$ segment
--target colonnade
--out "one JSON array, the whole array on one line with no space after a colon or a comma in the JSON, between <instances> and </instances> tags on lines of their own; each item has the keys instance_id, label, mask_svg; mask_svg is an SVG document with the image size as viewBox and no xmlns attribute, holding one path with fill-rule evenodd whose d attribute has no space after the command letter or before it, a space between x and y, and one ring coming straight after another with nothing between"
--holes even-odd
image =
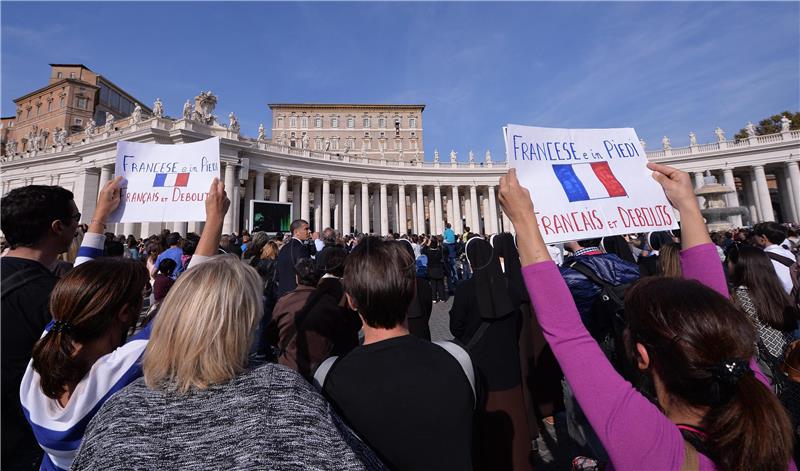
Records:
<instances>
[{"instance_id":1,"label":"colonnade","mask_svg":"<svg viewBox=\"0 0 800 471\"><path fill-rule=\"evenodd\" d=\"M339 179L319 177L293 176L252 170L244 181L243 216L241 222L237 218L238 211L229 211L223 231L228 232L248 229L250 199L292 203L293 219L301 218L310 222L312 230L319 231L331 227L343 233L372 233L383 235L392 233L441 234L447 221L456 232L462 232L466 226L473 232L489 234L511 229L507 218L503 218L498 203L495 185L463 184L402 183L374 181L366 182L361 179ZM226 189L235 186L237 170L234 164L227 164L224 170Z\"/></svg>"},{"instance_id":2,"label":"colonnade","mask_svg":"<svg viewBox=\"0 0 800 471\"><path fill-rule=\"evenodd\" d=\"M709 170L717 178L718 182L733 189L737 189L736 181L738 177L741 193L733 192L726 195L726 203L728 207L741 206L747 208L750 216L750 223L776 220L776 212L770 192L770 182L766 175L773 175L778 197L780 214L778 216L784 221L800 222L800 166L796 160L771 164ZM699 189L703 184L704 171L697 171L693 173L695 187ZM741 216L733 216L732 223L738 227L749 222L742 220Z\"/></svg>"}]
</instances>

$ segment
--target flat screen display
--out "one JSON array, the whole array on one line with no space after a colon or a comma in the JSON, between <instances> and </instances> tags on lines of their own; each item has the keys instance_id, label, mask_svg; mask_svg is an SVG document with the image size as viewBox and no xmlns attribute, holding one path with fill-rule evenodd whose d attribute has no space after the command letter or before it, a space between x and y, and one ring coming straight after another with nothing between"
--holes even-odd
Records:
<instances>
[{"instance_id":1,"label":"flat screen display","mask_svg":"<svg viewBox=\"0 0 800 471\"><path fill-rule=\"evenodd\" d=\"M257 232L261 231L269 233L288 232L292 219L292 204L275 202L253 200L251 203L251 232Z\"/></svg>"}]
</instances>

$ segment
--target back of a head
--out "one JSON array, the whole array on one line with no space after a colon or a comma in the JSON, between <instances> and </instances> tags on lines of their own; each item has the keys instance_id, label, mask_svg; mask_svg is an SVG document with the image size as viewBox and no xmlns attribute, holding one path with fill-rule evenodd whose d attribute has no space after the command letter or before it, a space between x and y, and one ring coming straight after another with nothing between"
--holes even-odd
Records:
<instances>
[{"instance_id":1,"label":"back of a head","mask_svg":"<svg viewBox=\"0 0 800 471\"><path fill-rule=\"evenodd\" d=\"M333 228L327 227L322 233L322 238L325 245L332 245L336 244L336 232Z\"/></svg>"},{"instance_id":2,"label":"back of a head","mask_svg":"<svg viewBox=\"0 0 800 471\"><path fill-rule=\"evenodd\" d=\"M319 279L313 259L307 258L299 258L295 264L294 269L297 277L298 285L311 286L316 286Z\"/></svg>"},{"instance_id":3,"label":"back of a head","mask_svg":"<svg viewBox=\"0 0 800 471\"><path fill-rule=\"evenodd\" d=\"M181 236L178 232L174 232L169 234L167 238L167 244L170 246L175 246L179 244L181 240Z\"/></svg>"},{"instance_id":4,"label":"back of a head","mask_svg":"<svg viewBox=\"0 0 800 471\"><path fill-rule=\"evenodd\" d=\"M168 276L172 275L177 267L177 263L173 259L169 258L164 258L159 264L158 269L160 273Z\"/></svg>"},{"instance_id":5,"label":"back of a head","mask_svg":"<svg viewBox=\"0 0 800 471\"><path fill-rule=\"evenodd\" d=\"M41 241L47 235L53 221L59 220L66 224L71 223L73 194L66 189L56 186L31 185L11 190L0 202L0 225L8 244L13 248L21 246L31 246Z\"/></svg>"},{"instance_id":6,"label":"back of a head","mask_svg":"<svg viewBox=\"0 0 800 471\"><path fill-rule=\"evenodd\" d=\"M756 224L753 228L754 234L765 238L772 244L781 244L787 237L788 232L785 227L775 222L764 222Z\"/></svg>"},{"instance_id":7,"label":"back of a head","mask_svg":"<svg viewBox=\"0 0 800 471\"><path fill-rule=\"evenodd\" d=\"M679 278L650 277L643 279L626 294L625 304L628 321L626 336L627 352L633 364L637 364L637 342L645 347L650 359L649 372L657 374L666 392L678 404L708 410L700 425L707 434L708 455L720 469L787 469L793 446L790 422L783 407L774 394L756 379L749 367L749 361L753 357L756 334L749 319L721 294L698 282Z\"/></svg>"},{"instance_id":8,"label":"back of a head","mask_svg":"<svg viewBox=\"0 0 800 471\"><path fill-rule=\"evenodd\" d=\"M623 260L631 263L635 263L635 259L632 253L630 246L623 236L619 235L607 236L602 238L601 245L605 252L616 255Z\"/></svg>"},{"instance_id":9,"label":"back of a head","mask_svg":"<svg viewBox=\"0 0 800 471\"><path fill-rule=\"evenodd\" d=\"M655 231L657 232L652 232L647 235L647 241L649 245L652 250L660 250L663 245L673 242L673 238L672 234L668 231Z\"/></svg>"},{"instance_id":10,"label":"back of a head","mask_svg":"<svg viewBox=\"0 0 800 471\"><path fill-rule=\"evenodd\" d=\"M229 381L246 368L254 329L263 313L261 278L253 268L231 255L218 255L182 274L170 290L160 307L143 361L144 378L148 387L170 389L182 393L194 388L203 389L211 385Z\"/></svg>"},{"instance_id":11,"label":"back of a head","mask_svg":"<svg viewBox=\"0 0 800 471\"><path fill-rule=\"evenodd\" d=\"M125 249L124 245L118 241L114 240L110 240L105 243L104 252L104 256L109 257L123 257Z\"/></svg>"},{"instance_id":12,"label":"back of a head","mask_svg":"<svg viewBox=\"0 0 800 471\"><path fill-rule=\"evenodd\" d=\"M377 237L372 236L363 238L348 256L346 260L343 281L344 289L354 302L356 309L370 327L388 329L392 328L403 322L409 305L414 296L416 284L416 270L413 256L404 248L395 242L384 241Z\"/></svg>"},{"instance_id":13,"label":"back of a head","mask_svg":"<svg viewBox=\"0 0 800 471\"><path fill-rule=\"evenodd\" d=\"M784 332L792 331L797 328L797 320L800 316L797 308L791 297L786 293L770 259L762 249L755 247L736 244L728 252L728 262L734 266L731 280L735 286L742 286L746 287L761 322Z\"/></svg>"},{"instance_id":14,"label":"back of a head","mask_svg":"<svg viewBox=\"0 0 800 471\"><path fill-rule=\"evenodd\" d=\"M329 274L341 278L344 272L344 265L347 254L347 252L343 247L333 246L325 249L324 266L323 268L326 274Z\"/></svg>"},{"instance_id":15,"label":"back of a head","mask_svg":"<svg viewBox=\"0 0 800 471\"><path fill-rule=\"evenodd\" d=\"M589 239L585 239L579 240L577 241L579 246L583 248L595 247L599 247L601 242L601 238L593 238Z\"/></svg>"},{"instance_id":16,"label":"back of a head","mask_svg":"<svg viewBox=\"0 0 800 471\"><path fill-rule=\"evenodd\" d=\"M264 246L260 254L260 258L263 259L273 260L276 259L279 251L279 247L277 243L273 240L269 240Z\"/></svg>"},{"instance_id":17,"label":"back of a head","mask_svg":"<svg viewBox=\"0 0 800 471\"><path fill-rule=\"evenodd\" d=\"M140 263L130 260L115 258L98 258L75 267L57 283L50 297L49 308L56 325L34 345L32 357L33 367L41 375L41 386L45 395L52 398L60 398L66 384L75 384L82 379L93 365L84 363L74 355L76 344L86 344L104 335L124 309L128 309L131 317L135 320L142 305L142 292L149 278L146 270Z\"/></svg>"}]
</instances>

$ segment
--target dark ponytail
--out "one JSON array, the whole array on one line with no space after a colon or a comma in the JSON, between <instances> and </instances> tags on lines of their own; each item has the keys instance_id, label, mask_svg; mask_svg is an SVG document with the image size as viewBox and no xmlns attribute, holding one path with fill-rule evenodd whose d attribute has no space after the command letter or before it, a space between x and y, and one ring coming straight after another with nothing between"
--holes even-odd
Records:
<instances>
[{"instance_id":1,"label":"dark ponytail","mask_svg":"<svg viewBox=\"0 0 800 471\"><path fill-rule=\"evenodd\" d=\"M670 398L679 404L699 410L707 410L700 424L708 435L703 452L722 470L786 470L792 455L793 442L791 425L785 409L771 391L755 377L750 367L756 336L754 328L748 317L722 295L698 282L677 278L654 277L640 280L626 295L626 312L628 316L627 353L634 362L637 354L636 343L641 343L649 353L651 371L657 374Z\"/></svg>"},{"instance_id":2,"label":"dark ponytail","mask_svg":"<svg viewBox=\"0 0 800 471\"><path fill-rule=\"evenodd\" d=\"M713 452L713 458L720 470L744 470L785 471L792 456L793 443L791 422L777 396L752 374L746 374L738 380L735 393L724 405L711 408L704 420L704 427L708 433L708 446Z\"/></svg>"},{"instance_id":3,"label":"dark ponytail","mask_svg":"<svg viewBox=\"0 0 800 471\"><path fill-rule=\"evenodd\" d=\"M55 322L49 331L35 344L32 354L32 367L40 374L40 385L45 395L55 399L59 398L69 386L76 384L87 374L91 367L76 351L78 346L92 341L105 334L119 313L125 308L136 310L141 308L142 291L148 279L146 269L139 263L130 260L105 258L87 262L73 269L57 283L51 295L49 307Z\"/></svg>"}]
</instances>

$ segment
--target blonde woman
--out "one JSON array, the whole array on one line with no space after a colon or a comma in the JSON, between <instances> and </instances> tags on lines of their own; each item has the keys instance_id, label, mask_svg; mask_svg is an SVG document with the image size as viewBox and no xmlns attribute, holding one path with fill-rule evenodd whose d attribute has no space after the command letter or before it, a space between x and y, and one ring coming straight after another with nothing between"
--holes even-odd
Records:
<instances>
[{"instance_id":1,"label":"blonde woman","mask_svg":"<svg viewBox=\"0 0 800 471\"><path fill-rule=\"evenodd\" d=\"M279 365L267 364L257 368L248 368L248 359L254 331L262 315L262 282L256 271L231 255L198 258L197 253L189 270L178 279L160 308L143 361L144 376L111 398L98 413L90 425L72 469L337 469L341 470L378 469L383 467L370 450L344 427L327 402L297 373Z\"/></svg>"}]
</instances>

